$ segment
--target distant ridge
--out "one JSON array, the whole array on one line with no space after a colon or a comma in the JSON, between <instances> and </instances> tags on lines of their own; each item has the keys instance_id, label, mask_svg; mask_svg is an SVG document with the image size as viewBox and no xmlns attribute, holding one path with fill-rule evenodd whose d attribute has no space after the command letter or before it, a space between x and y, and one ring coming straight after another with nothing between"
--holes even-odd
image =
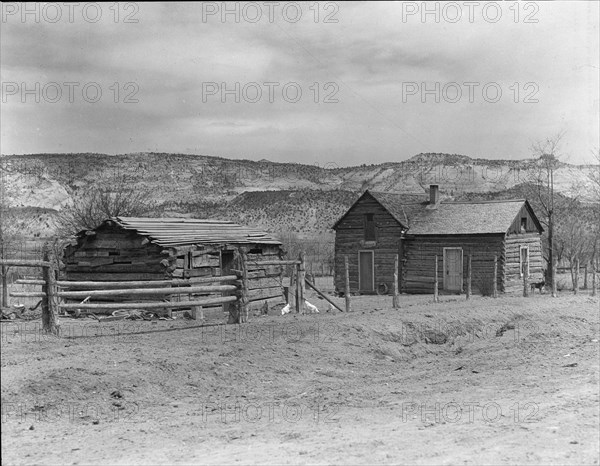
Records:
<instances>
[{"instance_id":1,"label":"distant ridge","mask_svg":"<svg viewBox=\"0 0 600 466\"><path fill-rule=\"evenodd\" d=\"M55 213L95 185L110 186L116 181L124 181L129 185L150 188L158 204L156 215L185 216L230 220L273 231L284 229L292 231L326 231L363 190L404 194L426 193L429 184L438 184L445 197L459 199L463 196L484 198L491 193L506 193L532 179L533 160L489 160L457 154L421 153L403 161L345 167L339 167L324 160L320 166L295 163L273 162L263 157L260 161L231 159L206 155L142 152L118 155L91 153L3 155L0 161L2 173L5 206L13 210L18 225L29 235L52 233ZM562 163L555 173L555 189L564 195L576 196L585 202L590 171L598 166L578 166ZM513 191L513 197L524 197Z\"/></svg>"}]
</instances>

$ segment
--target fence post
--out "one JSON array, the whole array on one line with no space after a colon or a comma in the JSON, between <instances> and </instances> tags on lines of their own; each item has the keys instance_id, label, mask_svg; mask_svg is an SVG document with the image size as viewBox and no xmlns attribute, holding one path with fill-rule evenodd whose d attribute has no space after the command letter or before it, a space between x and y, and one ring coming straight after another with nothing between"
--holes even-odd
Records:
<instances>
[{"instance_id":1,"label":"fence post","mask_svg":"<svg viewBox=\"0 0 600 466\"><path fill-rule=\"evenodd\" d=\"M293 307L295 310L296 304L296 287L295 285L296 265L292 265L290 268L290 277L288 291L288 300L287 304L289 304L291 309Z\"/></svg>"},{"instance_id":2,"label":"fence post","mask_svg":"<svg viewBox=\"0 0 600 466\"><path fill-rule=\"evenodd\" d=\"M553 276L552 285L552 297L557 297L557 286L556 267L556 263L555 261L551 264L552 270L552 278Z\"/></svg>"},{"instance_id":3,"label":"fence post","mask_svg":"<svg viewBox=\"0 0 600 466\"><path fill-rule=\"evenodd\" d=\"M579 284L579 273L580 263L578 258L576 261L576 268L574 277L573 290L575 295L578 294Z\"/></svg>"},{"instance_id":4,"label":"fence post","mask_svg":"<svg viewBox=\"0 0 600 466\"><path fill-rule=\"evenodd\" d=\"M1 306L8 307L8 286L7 282L8 278L7 273L8 275L8 269L5 265L1 265L0 268L1 285L0 289L1 299ZM0 248L2 247L0 244Z\"/></svg>"},{"instance_id":5,"label":"fence post","mask_svg":"<svg viewBox=\"0 0 600 466\"><path fill-rule=\"evenodd\" d=\"M493 280L493 288L492 286L493 292L493 297L497 299L497 281L498 273L497 275L498 269L498 264L497 255L494 255L494 261Z\"/></svg>"},{"instance_id":6,"label":"fence post","mask_svg":"<svg viewBox=\"0 0 600 466\"><path fill-rule=\"evenodd\" d=\"M525 262L523 265L522 271L523 279L523 297L528 297L529 295L528 273L529 271L529 258L527 254Z\"/></svg>"},{"instance_id":7,"label":"fence post","mask_svg":"<svg viewBox=\"0 0 600 466\"><path fill-rule=\"evenodd\" d=\"M300 313L301 308L299 296L300 296L300 286L298 278L299 278L299 272L300 264L296 264L294 267L295 269L294 278L295 282L294 293L295 307L295 311L296 313Z\"/></svg>"},{"instance_id":8,"label":"fence post","mask_svg":"<svg viewBox=\"0 0 600 466\"><path fill-rule=\"evenodd\" d=\"M394 273L393 284L393 302L392 304L394 309L397 309L399 306L398 282L399 261L399 257L397 254L395 257Z\"/></svg>"},{"instance_id":9,"label":"fence post","mask_svg":"<svg viewBox=\"0 0 600 466\"><path fill-rule=\"evenodd\" d=\"M248 287L246 268L247 267L245 254L240 250L236 250L234 254L238 266L237 267L240 273L237 274L239 287L236 293L237 298L238 298L234 305L229 306L229 313L228 324L237 324L241 323L242 317L246 311L248 299L247 294Z\"/></svg>"},{"instance_id":10,"label":"fence post","mask_svg":"<svg viewBox=\"0 0 600 466\"><path fill-rule=\"evenodd\" d=\"M193 306L191 309L191 318L194 320L198 320L198 317L200 320L204 320L203 306ZM234 306L230 306L234 308L236 307Z\"/></svg>"},{"instance_id":11,"label":"fence post","mask_svg":"<svg viewBox=\"0 0 600 466\"><path fill-rule=\"evenodd\" d=\"M466 299L468 300L470 299L472 290L472 258L471 254L468 255L467 272L467 280Z\"/></svg>"},{"instance_id":12,"label":"fence post","mask_svg":"<svg viewBox=\"0 0 600 466\"><path fill-rule=\"evenodd\" d=\"M58 298L56 295L56 280L54 267L52 265L43 267L43 278L45 282L46 296L42 302L42 317L43 331L59 336L60 330L58 311ZM44 245L43 260L49 262L53 261L52 260L50 249L48 245Z\"/></svg>"},{"instance_id":13,"label":"fence post","mask_svg":"<svg viewBox=\"0 0 600 466\"><path fill-rule=\"evenodd\" d=\"M346 312L350 312L351 310L350 284L349 275L349 268L348 257L347 254L344 258L345 276L345 302Z\"/></svg>"},{"instance_id":14,"label":"fence post","mask_svg":"<svg viewBox=\"0 0 600 466\"><path fill-rule=\"evenodd\" d=\"M241 254L242 260L242 286L241 311L241 315L238 316L238 323L247 322L248 320L248 307L249 297L248 299L249 286L247 268L247 260L248 260L246 251L242 250Z\"/></svg>"},{"instance_id":15,"label":"fence post","mask_svg":"<svg viewBox=\"0 0 600 466\"><path fill-rule=\"evenodd\" d=\"M299 265L297 280L299 293L298 294L297 312L304 313L305 309L305 254L303 250L299 255L300 264Z\"/></svg>"},{"instance_id":16,"label":"fence post","mask_svg":"<svg viewBox=\"0 0 600 466\"><path fill-rule=\"evenodd\" d=\"M438 272L438 257L439 256L435 255L434 282L434 302L438 302L439 301L439 297Z\"/></svg>"}]
</instances>

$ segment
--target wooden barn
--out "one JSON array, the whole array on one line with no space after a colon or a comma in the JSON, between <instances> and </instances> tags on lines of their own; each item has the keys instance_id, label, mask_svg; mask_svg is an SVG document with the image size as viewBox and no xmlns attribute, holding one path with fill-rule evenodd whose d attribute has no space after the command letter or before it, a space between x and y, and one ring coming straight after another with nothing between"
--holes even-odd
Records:
<instances>
[{"instance_id":1,"label":"wooden barn","mask_svg":"<svg viewBox=\"0 0 600 466\"><path fill-rule=\"evenodd\" d=\"M416 202L405 195L366 191L333 227L336 232L335 255L335 287L338 292L344 291L344 257L348 256L351 293L389 293L393 288L395 255L400 255L398 289L407 293L432 293L435 273L435 256L438 260L438 279L440 290L450 293L464 292L467 270L467 257L471 256L473 289L481 291L492 286L494 270L494 255L497 259L497 283L499 291L508 292L522 290L523 271L534 281L541 281L543 272L541 234L543 230L529 203L525 200L466 202L441 202L437 185L431 185L429 200ZM524 264L528 264L528 270L524 271Z\"/></svg>"},{"instance_id":2,"label":"wooden barn","mask_svg":"<svg viewBox=\"0 0 600 466\"><path fill-rule=\"evenodd\" d=\"M147 218L115 217L101 223L96 229L78 232L75 242L64 249L65 279L72 281L119 281L188 279L191 285L196 278L230 275L230 270L236 267L236 252L245 252L249 261L254 262L280 260L283 255L281 243L267 233L242 226L231 222L182 218ZM254 265L250 268L257 283L255 287L260 294L257 298L276 298L283 302L281 282L283 270L281 266L265 265ZM262 282L269 281L270 285Z\"/></svg>"}]
</instances>

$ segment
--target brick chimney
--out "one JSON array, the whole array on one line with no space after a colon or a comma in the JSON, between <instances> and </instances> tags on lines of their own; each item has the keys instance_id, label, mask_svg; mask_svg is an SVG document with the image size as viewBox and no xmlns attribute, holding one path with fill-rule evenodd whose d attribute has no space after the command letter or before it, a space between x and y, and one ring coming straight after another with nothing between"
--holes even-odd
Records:
<instances>
[{"instance_id":1,"label":"brick chimney","mask_svg":"<svg viewBox=\"0 0 600 466\"><path fill-rule=\"evenodd\" d=\"M439 186L437 185L430 185L430 199L429 203L432 207L438 204L440 199L439 198Z\"/></svg>"}]
</instances>

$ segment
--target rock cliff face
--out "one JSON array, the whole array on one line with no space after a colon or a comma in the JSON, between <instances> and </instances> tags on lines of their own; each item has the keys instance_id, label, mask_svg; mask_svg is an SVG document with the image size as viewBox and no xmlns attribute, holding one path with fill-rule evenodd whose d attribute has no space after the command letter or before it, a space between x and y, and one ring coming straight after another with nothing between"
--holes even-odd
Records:
<instances>
[{"instance_id":1,"label":"rock cliff face","mask_svg":"<svg viewBox=\"0 0 600 466\"><path fill-rule=\"evenodd\" d=\"M9 214L20 223L22 235L33 236L53 234L56 212L68 206L74 199L95 185L110 186L114 181L150 188L157 203L157 214L168 216L189 215L230 219L276 231L326 231L364 189L405 193L425 193L428 184L439 184L441 193L448 197L459 197L469 193L485 193L505 191L527 182L536 176L532 160L497 160L475 159L460 155L438 154L419 154L404 162L337 168L333 163L320 166L244 160L233 160L207 156L151 153L137 153L115 156L100 154L42 154L1 157L3 203L6 219ZM599 167L561 164L555 173L556 190L566 195L573 195L576 189L584 201L589 171Z\"/></svg>"}]
</instances>

